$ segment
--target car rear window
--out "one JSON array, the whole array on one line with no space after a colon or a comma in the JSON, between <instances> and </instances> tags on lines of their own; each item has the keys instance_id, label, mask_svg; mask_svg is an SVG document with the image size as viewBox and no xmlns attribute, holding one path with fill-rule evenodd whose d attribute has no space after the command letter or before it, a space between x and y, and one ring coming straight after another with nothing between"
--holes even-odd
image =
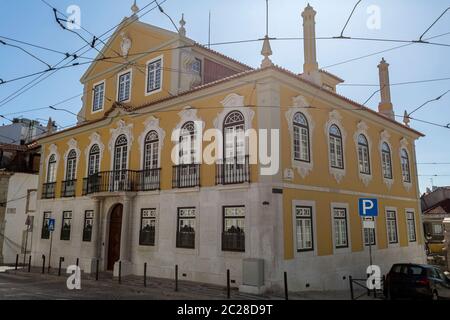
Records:
<instances>
[{"instance_id":1,"label":"car rear window","mask_svg":"<svg viewBox=\"0 0 450 320\"><path fill-rule=\"evenodd\" d=\"M425 273L425 269L419 266L408 266L408 275L423 275Z\"/></svg>"}]
</instances>

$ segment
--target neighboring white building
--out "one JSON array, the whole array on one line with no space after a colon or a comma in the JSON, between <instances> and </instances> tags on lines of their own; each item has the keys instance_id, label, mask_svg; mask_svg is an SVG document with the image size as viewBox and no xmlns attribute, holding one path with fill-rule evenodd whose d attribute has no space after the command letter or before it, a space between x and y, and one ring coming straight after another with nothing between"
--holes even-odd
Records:
<instances>
[{"instance_id":1,"label":"neighboring white building","mask_svg":"<svg viewBox=\"0 0 450 320\"><path fill-rule=\"evenodd\" d=\"M25 248L25 243L27 248L27 255L31 252L33 246L32 239L33 230L35 226L33 224L37 198L38 174L20 173L14 173L9 180L4 225L3 258L3 263L7 264L11 264L15 263L16 255L19 254L19 263L23 263ZM27 241L27 227L26 222L29 215L30 226ZM25 262L28 263L28 257Z\"/></svg>"}]
</instances>

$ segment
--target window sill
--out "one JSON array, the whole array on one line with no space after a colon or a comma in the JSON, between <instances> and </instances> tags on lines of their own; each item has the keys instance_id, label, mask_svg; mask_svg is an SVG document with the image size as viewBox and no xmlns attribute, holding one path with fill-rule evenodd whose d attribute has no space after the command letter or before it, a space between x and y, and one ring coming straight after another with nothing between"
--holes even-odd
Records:
<instances>
[{"instance_id":1,"label":"window sill","mask_svg":"<svg viewBox=\"0 0 450 320\"><path fill-rule=\"evenodd\" d=\"M200 187L196 186L198 187L179 188L176 188L171 190L170 192L175 193L187 193L198 192L200 191Z\"/></svg>"},{"instance_id":2,"label":"window sill","mask_svg":"<svg viewBox=\"0 0 450 320\"><path fill-rule=\"evenodd\" d=\"M229 184L224 184L226 185L220 184L215 186L215 189L218 190L227 190L242 189L246 189L250 188L250 183L248 182L243 182L245 183Z\"/></svg>"}]
</instances>

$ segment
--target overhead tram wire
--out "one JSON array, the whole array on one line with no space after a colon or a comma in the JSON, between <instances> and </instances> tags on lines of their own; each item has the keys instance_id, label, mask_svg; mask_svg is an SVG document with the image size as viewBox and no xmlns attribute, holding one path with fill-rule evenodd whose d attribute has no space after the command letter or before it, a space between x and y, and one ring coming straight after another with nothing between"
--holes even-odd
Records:
<instances>
[{"instance_id":1,"label":"overhead tram wire","mask_svg":"<svg viewBox=\"0 0 450 320\"><path fill-rule=\"evenodd\" d=\"M408 117L428 104L435 101L438 101L443 97L450 92L450 90L447 90L446 92L437 97L433 99L431 99L425 102L418 107L414 109L414 110L409 113L408 112Z\"/></svg>"},{"instance_id":2,"label":"overhead tram wire","mask_svg":"<svg viewBox=\"0 0 450 320\"><path fill-rule=\"evenodd\" d=\"M415 84L428 83L432 82L449 81L450 77L446 77L442 78L428 79L423 80L419 80L407 81L403 82L391 83L390 86L398 86ZM339 86L346 86L353 87L351 86L358 87L377 87L380 85L378 84L356 83L351 83L345 84L347 83L341 83L343 84L339 84Z\"/></svg>"},{"instance_id":3,"label":"overhead tram wire","mask_svg":"<svg viewBox=\"0 0 450 320\"><path fill-rule=\"evenodd\" d=\"M24 92L19 92L22 90L20 89L1 101L0 102L0 107L5 104L10 102L11 100L17 98L15 97L11 99L6 102L5 101L13 95L17 93L20 95L27 91L36 85L32 85L31 87L24 90ZM361 40L365 40L386 41L397 41L406 42L406 40L399 40L379 39L359 38L357 39ZM299 39L301 38L275 38L272 40L287 40L292 39L290 40ZM256 39L258 40L248 40L240 41L241 43L245 41L245 42L256 41L261 41L261 39ZM150 11L154 9L155 9L155 7L145 12L141 17L146 14ZM428 44L442 45L447 46L446 44L442 44L430 43ZM410 42L412 43L408 43L408 45L414 43L418 43L416 42ZM107 33L112 29L116 28L114 27L112 28L105 33ZM168 0L164 0L161 4L165 2ZM389 49L393 51L394 48ZM26 85L27 87L30 83ZM46 79L47 77L46 78L42 80L42 81ZM224 44L226 43L221 43ZM330 67L332 66L327 66Z\"/></svg>"},{"instance_id":4,"label":"overhead tram wire","mask_svg":"<svg viewBox=\"0 0 450 320\"><path fill-rule=\"evenodd\" d=\"M25 49L19 46L7 43L5 41L1 40L0 39L0 44L18 49L22 51L36 60L44 64L49 68L47 69L51 69L51 66L46 62L32 53Z\"/></svg>"},{"instance_id":5,"label":"overhead tram wire","mask_svg":"<svg viewBox=\"0 0 450 320\"><path fill-rule=\"evenodd\" d=\"M10 102L14 100L19 96L23 94L31 89L48 78L57 71L53 71L53 72L43 77L43 75L40 75L5 98L0 101L0 107L1 107ZM78 56L74 56L77 54L89 45L85 45L73 53L74 59ZM116 28L120 23L115 26L111 28L101 35L100 38L101 38L112 30ZM142 14L140 17L142 17L150 12L157 7L154 7ZM58 66L68 58L66 57L57 63L54 67ZM79 55L82 56L93 48L89 48ZM162 3L166 2L168 0L164 0ZM139 12L144 9L142 9L137 12ZM135 21L134 19L131 23Z\"/></svg>"},{"instance_id":6,"label":"overhead tram wire","mask_svg":"<svg viewBox=\"0 0 450 320\"><path fill-rule=\"evenodd\" d=\"M341 32L339 38L344 38L343 34L349 22L355 11L357 7L360 3L363 0L358 0L356 4L354 6Z\"/></svg>"},{"instance_id":7,"label":"overhead tram wire","mask_svg":"<svg viewBox=\"0 0 450 320\"><path fill-rule=\"evenodd\" d=\"M428 40L422 40L422 39L426 33L428 33L429 30L444 16L446 12L450 10L450 7L448 7L448 8L444 10L436 20L430 25L420 37L418 41L416 42L425 42Z\"/></svg>"},{"instance_id":8,"label":"overhead tram wire","mask_svg":"<svg viewBox=\"0 0 450 320\"><path fill-rule=\"evenodd\" d=\"M102 61L107 62L128 65L124 62L112 61L109 60L120 58L117 57L89 58L84 57L84 59L92 59L88 62L74 63L71 65L66 65L61 67L48 69L41 71L22 76L8 80L4 80L0 82L0 85L5 84L37 75L45 73L52 71L56 71L72 67L81 66L94 62L98 61ZM128 57L158 52L171 51L177 49L187 48L195 46L195 45L184 45L176 47L132 53ZM358 58L347 60L343 62L323 67L325 69L345 63L350 62L382 53L388 51L396 49L403 47L407 45L392 48L367 55ZM211 43L210 46L216 46L230 44L234 44L254 42L258 42L264 39L248 39L246 40L229 41L227 42ZM418 42L405 41L401 40L391 40L383 39L386 41L397 41L408 42L408 45L410 45ZM277 40L279 38L272 38L273 40ZM321 38L324 39L333 39L331 38ZM449 32L443 35L450 34ZM364 39L367 40L374 40L372 39ZM376 42L377 41L381 41L379 38ZM285 37L284 40L288 40ZM288 39L294 39L293 37ZM140 72L144 72L141 69ZM347 84L341 84L344 86Z\"/></svg>"},{"instance_id":9,"label":"overhead tram wire","mask_svg":"<svg viewBox=\"0 0 450 320\"><path fill-rule=\"evenodd\" d=\"M3 36L0 35L0 39L1 38L5 40L14 42L28 46L36 48L42 50L50 52L55 53L66 56L68 55L70 56L68 52L65 52L50 48L39 45L33 44L25 41L14 39L9 37Z\"/></svg>"}]
</instances>

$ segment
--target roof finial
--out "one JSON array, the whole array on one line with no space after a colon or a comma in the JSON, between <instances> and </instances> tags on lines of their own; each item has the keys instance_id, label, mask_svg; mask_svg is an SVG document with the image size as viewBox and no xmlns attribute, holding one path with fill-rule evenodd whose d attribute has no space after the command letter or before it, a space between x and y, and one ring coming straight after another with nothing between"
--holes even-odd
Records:
<instances>
[{"instance_id":1,"label":"roof finial","mask_svg":"<svg viewBox=\"0 0 450 320\"><path fill-rule=\"evenodd\" d=\"M184 14L183 12L181 20L179 22L180 26L179 30L179 34L184 37L186 36L186 30L184 26L186 25L186 21L184 19Z\"/></svg>"},{"instance_id":2,"label":"roof finial","mask_svg":"<svg viewBox=\"0 0 450 320\"><path fill-rule=\"evenodd\" d=\"M139 11L139 8L136 3L136 0L134 0L133 5L131 7L132 15L133 17L136 16Z\"/></svg>"},{"instance_id":3,"label":"roof finial","mask_svg":"<svg viewBox=\"0 0 450 320\"><path fill-rule=\"evenodd\" d=\"M409 127L410 119L410 117L407 111L405 109L404 113L403 122L405 125L405 126Z\"/></svg>"},{"instance_id":4,"label":"roof finial","mask_svg":"<svg viewBox=\"0 0 450 320\"><path fill-rule=\"evenodd\" d=\"M264 58L261 64L261 68L264 68L272 66L273 64L270 58L268 57L272 55L271 45L270 44L269 38L267 35L264 39L263 46L261 53L264 57Z\"/></svg>"},{"instance_id":5,"label":"roof finial","mask_svg":"<svg viewBox=\"0 0 450 320\"><path fill-rule=\"evenodd\" d=\"M273 54L270 43L270 39L268 34L269 32L269 7L268 0L266 0L266 34L264 38L263 47L261 53L264 57L264 58L261 64L261 68L264 68L272 66L273 64L269 57Z\"/></svg>"}]
</instances>

